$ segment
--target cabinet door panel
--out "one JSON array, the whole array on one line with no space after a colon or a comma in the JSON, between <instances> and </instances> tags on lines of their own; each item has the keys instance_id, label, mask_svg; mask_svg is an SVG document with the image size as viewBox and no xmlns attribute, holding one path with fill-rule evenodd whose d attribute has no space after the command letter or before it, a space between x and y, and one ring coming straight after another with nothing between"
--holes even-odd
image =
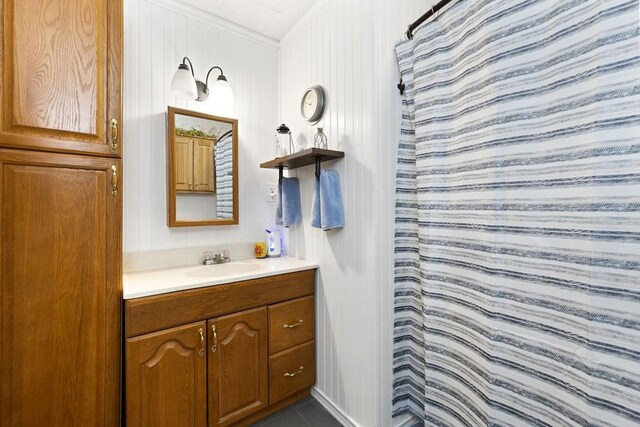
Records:
<instances>
[{"instance_id":1,"label":"cabinet door panel","mask_svg":"<svg viewBox=\"0 0 640 427\"><path fill-rule=\"evenodd\" d=\"M3 39L1 60L3 101L0 110L0 145L57 151L68 151L119 156L121 148L112 149L111 135L121 137L121 128L112 135L111 122L114 118L121 125L120 86L122 0L66 0L54 1L32 0L0 0L4 20L0 24Z\"/></svg>"},{"instance_id":2,"label":"cabinet door panel","mask_svg":"<svg viewBox=\"0 0 640 427\"><path fill-rule=\"evenodd\" d=\"M209 340L209 406L210 426L227 426L268 406L268 395L267 386L268 382L267 327L267 309L261 308L218 318L208 322Z\"/></svg>"},{"instance_id":3,"label":"cabinet door panel","mask_svg":"<svg viewBox=\"0 0 640 427\"><path fill-rule=\"evenodd\" d=\"M2 230L0 246L0 425L14 426L23 425L69 426L116 425L119 419L120 326L121 283L120 195L111 195L111 165L119 166L119 161L89 157L0 149L0 219Z\"/></svg>"},{"instance_id":4,"label":"cabinet door panel","mask_svg":"<svg viewBox=\"0 0 640 427\"><path fill-rule=\"evenodd\" d=\"M206 427L206 346L204 336L206 325L203 321L196 323L138 337L127 340L126 352L127 368L127 425L133 427L151 426L158 427Z\"/></svg>"}]
</instances>

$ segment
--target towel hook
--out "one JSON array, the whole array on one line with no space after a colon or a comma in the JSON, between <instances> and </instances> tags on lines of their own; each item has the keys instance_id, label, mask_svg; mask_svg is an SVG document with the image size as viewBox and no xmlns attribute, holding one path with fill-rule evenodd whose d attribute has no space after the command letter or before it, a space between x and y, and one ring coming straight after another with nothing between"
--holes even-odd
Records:
<instances>
[{"instance_id":1,"label":"towel hook","mask_svg":"<svg viewBox=\"0 0 640 427\"><path fill-rule=\"evenodd\" d=\"M320 157L315 157L315 172L316 180L319 181L320 179L320 175L321 161Z\"/></svg>"}]
</instances>

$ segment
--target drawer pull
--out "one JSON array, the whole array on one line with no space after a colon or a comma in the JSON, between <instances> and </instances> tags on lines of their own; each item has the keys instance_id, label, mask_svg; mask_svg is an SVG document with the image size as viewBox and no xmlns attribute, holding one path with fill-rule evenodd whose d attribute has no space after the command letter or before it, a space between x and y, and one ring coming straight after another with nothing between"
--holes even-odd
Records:
<instances>
[{"instance_id":1,"label":"drawer pull","mask_svg":"<svg viewBox=\"0 0 640 427\"><path fill-rule=\"evenodd\" d=\"M284 324L283 327L285 329L297 328L303 324L303 320L299 320L297 323L289 324Z\"/></svg>"},{"instance_id":2,"label":"drawer pull","mask_svg":"<svg viewBox=\"0 0 640 427\"><path fill-rule=\"evenodd\" d=\"M284 377L294 377L298 375L303 373L304 367L305 366L300 366L298 370L298 371L291 373L288 372L284 374Z\"/></svg>"},{"instance_id":3,"label":"drawer pull","mask_svg":"<svg viewBox=\"0 0 640 427\"><path fill-rule=\"evenodd\" d=\"M201 328L199 328L199 336L200 338L201 348L199 351L200 358L201 357L205 356L204 355L205 350L204 349L205 344L204 343L204 338L203 329Z\"/></svg>"}]
</instances>

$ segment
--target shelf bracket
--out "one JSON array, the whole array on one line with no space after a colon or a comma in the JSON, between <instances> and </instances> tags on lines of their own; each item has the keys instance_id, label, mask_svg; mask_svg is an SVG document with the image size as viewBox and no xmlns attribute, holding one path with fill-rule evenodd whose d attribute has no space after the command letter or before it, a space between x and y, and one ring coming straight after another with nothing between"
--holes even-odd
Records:
<instances>
[{"instance_id":1,"label":"shelf bracket","mask_svg":"<svg viewBox=\"0 0 640 427\"><path fill-rule=\"evenodd\" d=\"M279 186L281 186L283 178L283 166L279 166L278 168L279 172L279 176L278 181Z\"/></svg>"}]
</instances>

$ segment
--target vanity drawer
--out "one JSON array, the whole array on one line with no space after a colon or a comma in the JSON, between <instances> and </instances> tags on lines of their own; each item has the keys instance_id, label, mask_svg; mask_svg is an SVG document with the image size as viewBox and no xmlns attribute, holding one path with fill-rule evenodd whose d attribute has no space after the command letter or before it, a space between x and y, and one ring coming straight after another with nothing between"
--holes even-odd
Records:
<instances>
[{"instance_id":1,"label":"vanity drawer","mask_svg":"<svg viewBox=\"0 0 640 427\"><path fill-rule=\"evenodd\" d=\"M315 324L314 323L314 296L309 296L278 304L269 306L269 354L275 354L292 347L314 339Z\"/></svg>"},{"instance_id":2,"label":"vanity drawer","mask_svg":"<svg viewBox=\"0 0 640 427\"><path fill-rule=\"evenodd\" d=\"M294 393L307 388L315 384L315 342L313 341L285 351L277 355L270 357L269 364L270 386L270 404L273 404Z\"/></svg>"}]
</instances>

